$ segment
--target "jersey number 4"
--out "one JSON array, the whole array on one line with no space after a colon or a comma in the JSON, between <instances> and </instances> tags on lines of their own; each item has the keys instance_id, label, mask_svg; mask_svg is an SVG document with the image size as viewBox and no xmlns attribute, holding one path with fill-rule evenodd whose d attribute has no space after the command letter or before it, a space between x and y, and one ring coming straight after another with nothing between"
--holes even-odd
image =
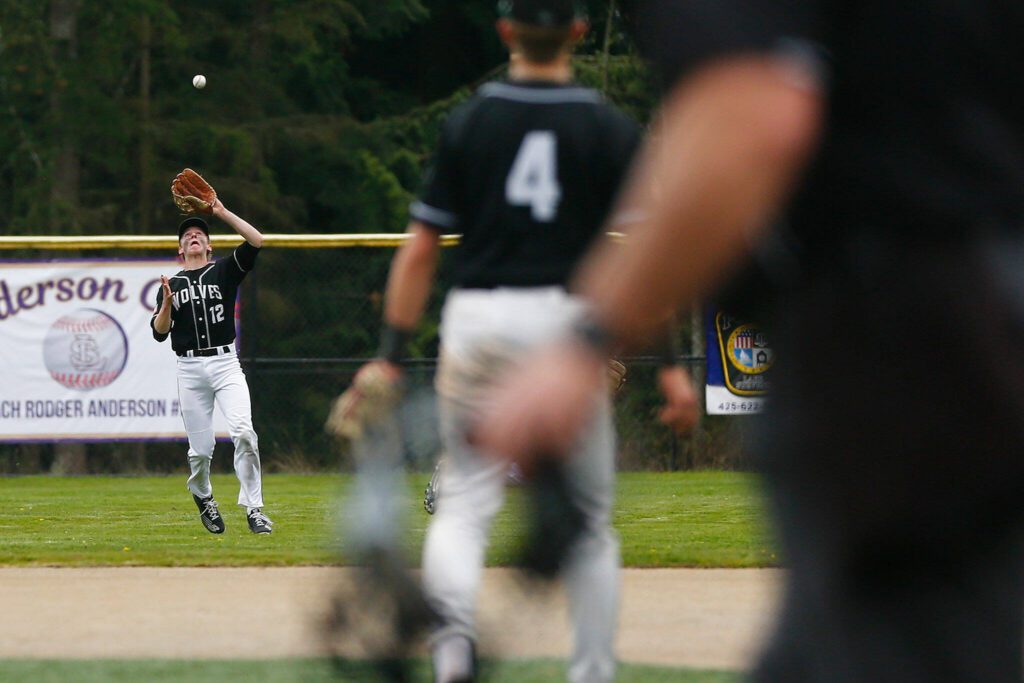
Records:
<instances>
[{"instance_id":1,"label":"jersey number 4","mask_svg":"<svg viewBox=\"0 0 1024 683\"><path fill-rule=\"evenodd\" d=\"M531 131L524 137L506 181L505 192L507 203L516 206L530 206L533 220L541 222L551 222L555 220L561 195L561 188L558 182L557 171L557 139L554 131Z\"/></svg>"}]
</instances>

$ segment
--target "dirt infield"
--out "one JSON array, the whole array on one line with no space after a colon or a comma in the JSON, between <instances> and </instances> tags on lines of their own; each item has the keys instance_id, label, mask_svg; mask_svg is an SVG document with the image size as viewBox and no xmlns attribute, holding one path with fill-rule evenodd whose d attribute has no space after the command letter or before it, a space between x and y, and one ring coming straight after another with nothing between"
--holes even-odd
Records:
<instances>
[{"instance_id":1,"label":"dirt infield","mask_svg":"<svg viewBox=\"0 0 1024 683\"><path fill-rule=\"evenodd\" d=\"M322 652L317 627L328 590L342 570L314 567L290 568L0 568L0 600L5 618L0 620L0 658L197 658L265 659L319 656ZM622 661L716 669L741 669L754 655L771 619L782 574L776 570L630 570L624 572L618 653ZM480 604L485 653L514 658L564 656L570 648L563 595L557 590L544 599L527 599L508 570L487 570Z\"/></svg>"}]
</instances>

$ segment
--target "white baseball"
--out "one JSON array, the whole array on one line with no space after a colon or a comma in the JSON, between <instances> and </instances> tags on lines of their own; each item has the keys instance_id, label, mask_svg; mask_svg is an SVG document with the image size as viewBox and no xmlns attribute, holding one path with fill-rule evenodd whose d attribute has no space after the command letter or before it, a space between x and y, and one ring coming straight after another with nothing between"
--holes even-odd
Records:
<instances>
[{"instance_id":1,"label":"white baseball","mask_svg":"<svg viewBox=\"0 0 1024 683\"><path fill-rule=\"evenodd\" d=\"M128 352L128 340L119 323L109 315L96 309L80 309L62 316L53 323L45 336L43 343L44 363L52 378L65 387L81 391L85 391L109 385L120 375L126 363Z\"/></svg>"},{"instance_id":2,"label":"white baseball","mask_svg":"<svg viewBox=\"0 0 1024 683\"><path fill-rule=\"evenodd\" d=\"M197 89L203 89L206 84L206 78L203 74L195 75L192 81L193 86Z\"/></svg>"}]
</instances>

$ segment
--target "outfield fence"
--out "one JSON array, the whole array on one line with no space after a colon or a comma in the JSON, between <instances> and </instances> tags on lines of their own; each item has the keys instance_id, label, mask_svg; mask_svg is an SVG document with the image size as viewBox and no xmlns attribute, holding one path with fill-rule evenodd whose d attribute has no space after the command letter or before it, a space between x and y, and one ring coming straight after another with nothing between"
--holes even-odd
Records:
<instances>
[{"instance_id":1,"label":"outfield fence","mask_svg":"<svg viewBox=\"0 0 1024 683\"><path fill-rule=\"evenodd\" d=\"M354 372L376 350L387 271L395 248L407 238L399 234L352 234L298 235L267 234L258 265L243 284L240 307L240 357L248 378L264 466L267 471L311 471L348 466L348 454L324 434L322 427L331 400L348 385ZM627 382L615 401L620 440L620 468L666 470L707 467L742 468L743 418L707 417L693 435L678 439L655 421L659 398L655 386L656 358L643 356L626 359L629 370ZM0 473L159 472L185 469L184 443L110 443L76 444L0 444ZM82 258L138 259L166 255L172 260L178 244L173 236L0 237L0 261ZM448 250L444 251L430 308L411 343L415 358L407 363L409 382L423 424L431 423L430 389L436 362L438 313L449 278ZM680 363L702 379L704 359L699 323L684 318L678 326ZM407 445L413 468L428 470L439 449L436 433L421 428ZM224 254L241 240L236 235L215 235L211 240L216 254ZM227 471L231 467L230 444L218 444L214 470ZM457 245L458 235L445 235L443 245Z\"/></svg>"}]
</instances>

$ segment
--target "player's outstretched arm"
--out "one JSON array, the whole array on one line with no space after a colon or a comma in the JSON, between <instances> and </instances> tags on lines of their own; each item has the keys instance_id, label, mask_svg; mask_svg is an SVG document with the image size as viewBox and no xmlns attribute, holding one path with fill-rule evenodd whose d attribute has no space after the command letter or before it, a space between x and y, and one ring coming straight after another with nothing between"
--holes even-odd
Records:
<instances>
[{"instance_id":1,"label":"player's outstretched arm","mask_svg":"<svg viewBox=\"0 0 1024 683\"><path fill-rule=\"evenodd\" d=\"M399 362L405 357L408 339L421 319L432 287L440 253L440 233L419 221L412 221L406 231L411 237L399 248L392 262L386 287L384 309L382 338L375 363L382 362L389 367L384 370L397 378L400 372Z\"/></svg>"},{"instance_id":2,"label":"player's outstretched arm","mask_svg":"<svg viewBox=\"0 0 1024 683\"><path fill-rule=\"evenodd\" d=\"M226 208L219 198L214 203L212 209L213 215L221 219L246 240L250 245L259 248L263 245L263 237L262 233L249 223Z\"/></svg>"},{"instance_id":3,"label":"player's outstretched arm","mask_svg":"<svg viewBox=\"0 0 1024 683\"><path fill-rule=\"evenodd\" d=\"M415 328L423 314L431 291L440 253L440 233L419 221L412 221L407 229L410 239L398 249L392 263L386 288L384 318L386 324L399 329L410 331Z\"/></svg>"},{"instance_id":4,"label":"player's outstretched arm","mask_svg":"<svg viewBox=\"0 0 1024 683\"><path fill-rule=\"evenodd\" d=\"M698 422L700 409L698 396L689 373L680 365L663 366L658 369L657 378L658 387L666 403L659 409L658 420L680 433L684 433L692 429Z\"/></svg>"},{"instance_id":5,"label":"player's outstretched arm","mask_svg":"<svg viewBox=\"0 0 1024 683\"><path fill-rule=\"evenodd\" d=\"M606 242L585 261L576 288L594 303L598 318L620 341L636 346L655 333L666 311L698 301L709 294L739 264L785 200L816 141L822 107L818 84L800 71L801 66L778 58L752 55L708 64L678 85L663 107L659 132L651 136L624 196L624 205L636 208L645 218L629 231L629 249L614 249ZM655 195L647 190L653 186L662 189Z\"/></svg>"}]
</instances>

